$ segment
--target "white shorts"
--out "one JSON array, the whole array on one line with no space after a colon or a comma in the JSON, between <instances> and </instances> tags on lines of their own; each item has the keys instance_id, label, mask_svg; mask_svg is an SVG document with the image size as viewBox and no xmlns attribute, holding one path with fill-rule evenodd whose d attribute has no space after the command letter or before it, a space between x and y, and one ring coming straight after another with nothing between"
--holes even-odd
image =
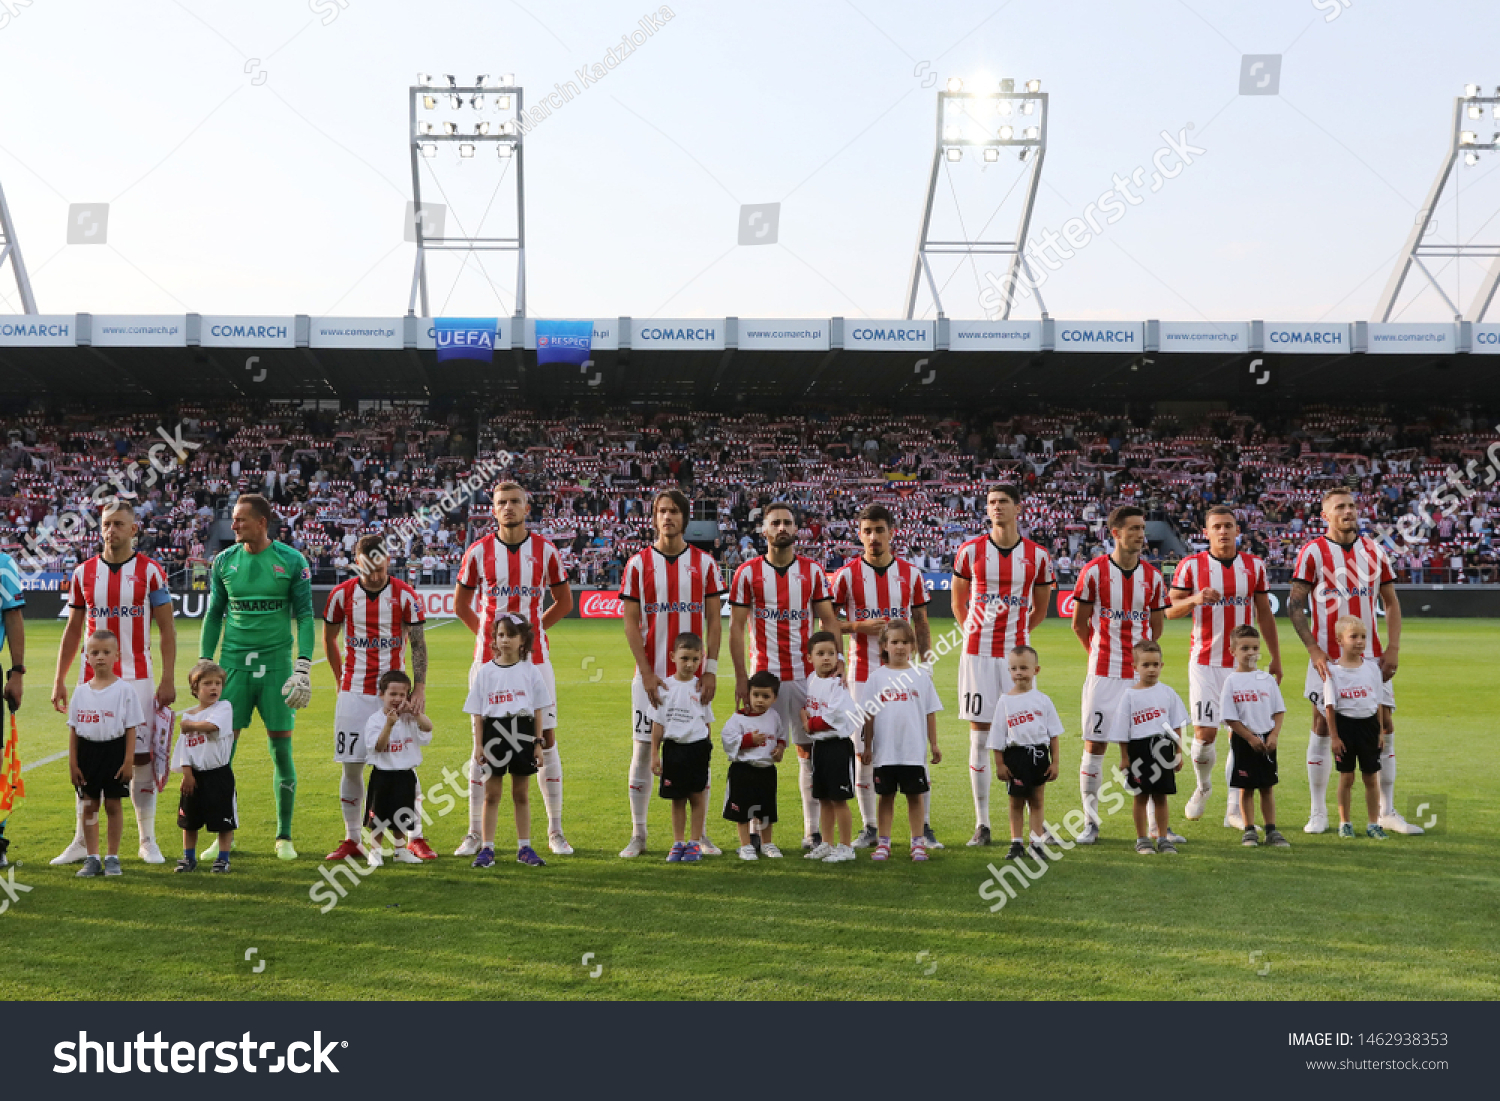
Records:
<instances>
[{"instance_id":1,"label":"white shorts","mask_svg":"<svg viewBox=\"0 0 1500 1101\"><path fill-rule=\"evenodd\" d=\"M652 739L652 728L655 709L645 690L641 675L637 672L631 681L632 735L633 741L650 743Z\"/></svg>"},{"instance_id":2,"label":"white shorts","mask_svg":"<svg viewBox=\"0 0 1500 1101\"><path fill-rule=\"evenodd\" d=\"M853 701L857 707L863 709L867 701L878 694L871 692L871 685L869 681L860 682L851 680L848 685L848 690ZM855 733L853 739L856 755L862 753L864 748L863 735L863 723ZM873 768L873 764L868 767L855 762L858 768Z\"/></svg>"},{"instance_id":3,"label":"white shorts","mask_svg":"<svg viewBox=\"0 0 1500 1101\"><path fill-rule=\"evenodd\" d=\"M1211 728L1217 730L1222 724L1220 709L1223 688L1229 674L1234 670L1230 667L1201 665L1195 662L1189 665L1190 698L1189 703L1190 720L1193 726Z\"/></svg>"},{"instance_id":4,"label":"white shorts","mask_svg":"<svg viewBox=\"0 0 1500 1101\"><path fill-rule=\"evenodd\" d=\"M1134 682L1126 678L1103 676L1089 673L1086 677L1082 694L1082 720L1085 740L1099 742L1123 742L1129 739L1123 736L1130 730L1129 724L1115 724L1113 720L1126 692Z\"/></svg>"},{"instance_id":5,"label":"white shorts","mask_svg":"<svg viewBox=\"0 0 1500 1101\"><path fill-rule=\"evenodd\" d=\"M1012 689L1013 683L1008 667L1008 658L985 655L971 655L966 652L960 655L958 682L960 698L960 718L971 723L992 724L999 697Z\"/></svg>"},{"instance_id":6,"label":"white shorts","mask_svg":"<svg viewBox=\"0 0 1500 1101\"><path fill-rule=\"evenodd\" d=\"M805 705L807 692L805 679L782 680L773 709L781 717L783 730L787 731L789 740L794 746L810 746L813 741L806 732L801 716L801 712Z\"/></svg>"},{"instance_id":7,"label":"white shorts","mask_svg":"<svg viewBox=\"0 0 1500 1101\"><path fill-rule=\"evenodd\" d=\"M543 677L553 702L549 707L543 710L543 731L556 730L557 724L556 688L555 674L549 658L540 664L539 669ZM468 677L468 689L472 689L482 662L474 660L471 664ZM649 740L649 728L646 739Z\"/></svg>"},{"instance_id":8,"label":"white shorts","mask_svg":"<svg viewBox=\"0 0 1500 1101\"><path fill-rule=\"evenodd\" d=\"M1322 692L1323 682L1309 658L1304 688L1304 696L1321 712L1325 705ZM1380 703L1394 711L1396 706L1394 696L1394 680L1383 680ZM1367 655L1364 660L1378 664L1378 659L1373 656Z\"/></svg>"},{"instance_id":9,"label":"white shorts","mask_svg":"<svg viewBox=\"0 0 1500 1101\"><path fill-rule=\"evenodd\" d=\"M335 711L335 747L334 760L339 763L362 763L366 761L364 733L370 718L381 710L380 696L340 690L337 695Z\"/></svg>"}]
</instances>

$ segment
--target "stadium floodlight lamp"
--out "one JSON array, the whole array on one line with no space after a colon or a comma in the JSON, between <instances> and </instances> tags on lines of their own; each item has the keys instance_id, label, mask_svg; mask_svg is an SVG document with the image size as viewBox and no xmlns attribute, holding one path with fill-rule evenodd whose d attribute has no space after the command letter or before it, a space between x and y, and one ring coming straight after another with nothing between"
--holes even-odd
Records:
<instances>
[{"instance_id":1,"label":"stadium floodlight lamp","mask_svg":"<svg viewBox=\"0 0 1500 1101\"><path fill-rule=\"evenodd\" d=\"M1030 141L1037 140L1039 136L1039 129L1035 126L1026 128L1023 132L1023 139Z\"/></svg>"},{"instance_id":2,"label":"stadium floodlight lamp","mask_svg":"<svg viewBox=\"0 0 1500 1101\"><path fill-rule=\"evenodd\" d=\"M500 124L499 131L500 134L506 136L515 136L517 132L517 127L514 121L508 120Z\"/></svg>"},{"instance_id":3,"label":"stadium floodlight lamp","mask_svg":"<svg viewBox=\"0 0 1500 1101\"><path fill-rule=\"evenodd\" d=\"M951 162L956 162L962 160L962 148L954 146L946 149L945 152L946 159Z\"/></svg>"},{"instance_id":4,"label":"stadium floodlight lamp","mask_svg":"<svg viewBox=\"0 0 1500 1101\"><path fill-rule=\"evenodd\" d=\"M483 136L490 134L491 128L491 123L485 120L475 124L475 134Z\"/></svg>"},{"instance_id":5,"label":"stadium floodlight lamp","mask_svg":"<svg viewBox=\"0 0 1500 1101\"><path fill-rule=\"evenodd\" d=\"M498 95L494 97L494 106L500 110L509 110L511 105L509 95Z\"/></svg>"},{"instance_id":6,"label":"stadium floodlight lamp","mask_svg":"<svg viewBox=\"0 0 1500 1101\"><path fill-rule=\"evenodd\" d=\"M950 77L946 84L947 92L956 94L963 92L964 83L962 79L958 77Z\"/></svg>"},{"instance_id":7,"label":"stadium floodlight lamp","mask_svg":"<svg viewBox=\"0 0 1500 1101\"><path fill-rule=\"evenodd\" d=\"M515 87L516 81L514 73L507 73L502 76L502 86L507 87Z\"/></svg>"},{"instance_id":8,"label":"stadium floodlight lamp","mask_svg":"<svg viewBox=\"0 0 1500 1101\"><path fill-rule=\"evenodd\" d=\"M1038 79L1031 79L1026 82L1025 89L1028 93L1039 93L1041 89L1041 81Z\"/></svg>"},{"instance_id":9,"label":"stadium floodlight lamp","mask_svg":"<svg viewBox=\"0 0 1500 1101\"><path fill-rule=\"evenodd\" d=\"M442 123L443 133L447 135L456 135L458 131L458 127L456 123L451 121L446 121Z\"/></svg>"},{"instance_id":10,"label":"stadium floodlight lamp","mask_svg":"<svg viewBox=\"0 0 1500 1101\"><path fill-rule=\"evenodd\" d=\"M452 109L457 110L462 108L463 104L463 97L457 94L449 94L449 102Z\"/></svg>"},{"instance_id":11,"label":"stadium floodlight lamp","mask_svg":"<svg viewBox=\"0 0 1500 1101\"><path fill-rule=\"evenodd\" d=\"M437 153L437 143L424 142L420 144L419 148L423 157L430 158L435 157Z\"/></svg>"},{"instance_id":12,"label":"stadium floodlight lamp","mask_svg":"<svg viewBox=\"0 0 1500 1101\"><path fill-rule=\"evenodd\" d=\"M1022 113L1026 115L1030 115L1034 114L1036 106L1035 101L1027 100L1022 102Z\"/></svg>"},{"instance_id":13,"label":"stadium floodlight lamp","mask_svg":"<svg viewBox=\"0 0 1500 1101\"><path fill-rule=\"evenodd\" d=\"M445 78L448 82L450 88L458 88L456 77L451 74L445 74Z\"/></svg>"},{"instance_id":14,"label":"stadium floodlight lamp","mask_svg":"<svg viewBox=\"0 0 1500 1101\"><path fill-rule=\"evenodd\" d=\"M1460 134L1459 145L1472 145L1477 144L1477 136L1475 132L1471 131L1462 131Z\"/></svg>"},{"instance_id":15,"label":"stadium floodlight lamp","mask_svg":"<svg viewBox=\"0 0 1500 1101\"><path fill-rule=\"evenodd\" d=\"M1465 155L1465 164L1471 166L1477 164L1479 160L1478 154L1474 152L1470 152Z\"/></svg>"},{"instance_id":16,"label":"stadium floodlight lamp","mask_svg":"<svg viewBox=\"0 0 1500 1101\"><path fill-rule=\"evenodd\" d=\"M434 133L434 127L432 123L427 121L419 121L417 124L417 133L424 135L429 135Z\"/></svg>"},{"instance_id":17,"label":"stadium floodlight lamp","mask_svg":"<svg viewBox=\"0 0 1500 1101\"><path fill-rule=\"evenodd\" d=\"M505 142L499 142L496 147L498 156L502 158L511 158L514 154L514 148L512 144Z\"/></svg>"},{"instance_id":18,"label":"stadium floodlight lamp","mask_svg":"<svg viewBox=\"0 0 1500 1101\"><path fill-rule=\"evenodd\" d=\"M1002 93L1014 93L1015 82L1013 78L1002 78L999 83L999 91Z\"/></svg>"},{"instance_id":19,"label":"stadium floodlight lamp","mask_svg":"<svg viewBox=\"0 0 1500 1101\"><path fill-rule=\"evenodd\" d=\"M1030 152L1030 148L1022 148L1018 154L1018 160L1024 163L1028 159L1028 155Z\"/></svg>"},{"instance_id":20,"label":"stadium floodlight lamp","mask_svg":"<svg viewBox=\"0 0 1500 1101\"><path fill-rule=\"evenodd\" d=\"M486 87L489 79L489 74L479 74L475 80L475 87Z\"/></svg>"},{"instance_id":21,"label":"stadium floodlight lamp","mask_svg":"<svg viewBox=\"0 0 1500 1101\"><path fill-rule=\"evenodd\" d=\"M997 101L996 108L999 115L1003 117L1010 117L1013 113L1013 103L1009 100L1003 99Z\"/></svg>"},{"instance_id":22,"label":"stadium floodlight lamp","mask_svg":"<svg viewBox=\"0 0 1500 1101\"><path fill-rule=\"evenodd\" d=\"M437 105L436 97L429 95L422 96L422 104L425 110L434 110Z\"/></svg>"},{"instance_id":23,"label":"stadium floodlight lamp","mask_svg":"<svg viewBox=\"0 0 1500 1101\"><path fill-rule=\"evenodd\" d=\"M417 77L417 85L420 87L433 87L433 79L431 74L418 72Z\"/></svg>"},{"instance_id":24,"label":"stadium floodlight lamp","mask_svg":"<svg viewBox=\"0 0 1500 1101\"><path fill-rule=\"evenodd\" d=\"M1500 103L1498 103L1492 108L1493 117L1500 120ZM1500 89L1497 89L1497 96L1500 96Z\"/></svg>"},{"instance_id":25,"label":"stadium floodlight lamp","mask_svg":"<svg viewBox=\"0 0 1500 1101\"><path fill-rule=\"evenodd\" d=\"M475 94L470 97L469 104L471 108L477 111L482 109L484 105L484 97L479 94Z\"/></svg>"},{"instance_id":26,"label":"stadium floodlight lamp","mask_svg":"<svg viewBox=\"0 0 1500 1101\"><path fill-rule=\"evenodd\" d=\"M475 154L476 146L472 143L461 143L459 146L459 153L462 158L472 158Z\"/></svg>"},{"instance_id":27,"label":"stadium floodlight lamp","mask_svg":"<svg viewBox=\"0 0 1500 1101\"><path fill-rule=\"evenodd\" d=\"M983 151L983 160L987 163L996 163L999 159L999 149L992 147L986 147Z\"/></svg>"},{"instance_id":28,"label":"stadium floodlight lamp","mask_svg":"<svg viewBox=\"0 0 1500 1101\"><path fill-rule=\"evenodd\" d=\"M998 128L998 136L1000 140L1007 141L1012 139L1014 132L1014 127L1007 125Z\"/></svg>"},{"instance_id":29,"label":"stadium floodlight lamp","mask_svg":"<svg viewBox=\"0 0 1500 1101\"><path fill-rule=\"evenodd\" d=\"M1482 117L1482 107L1478 104L1471 104L1467 110L1468 117L1472 119L1478 119Z\"/></svg>"},{"instance_id":30,"label":"stadium floodlight lamp","mask_svg":"<svg viewBox=\"0 0 1500 1101\"><path fill-rule=\"evenodd\" d=\"M1470 83L1465 85L1465 98L1474 98L1480 95L1480 86L1476 83Z\"/></svg>"}]
</instances>

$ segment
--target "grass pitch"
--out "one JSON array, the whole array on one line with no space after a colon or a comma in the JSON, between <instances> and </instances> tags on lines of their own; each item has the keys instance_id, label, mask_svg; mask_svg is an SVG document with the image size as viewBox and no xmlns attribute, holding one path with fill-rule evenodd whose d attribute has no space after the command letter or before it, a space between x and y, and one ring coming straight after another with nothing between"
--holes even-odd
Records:
<instances>
[{"instance_id":1,"label":"grass pitch","mask_svg":"<svg viewBox=\"0 0 1500 1101\"><path fill-rule=\"evenodd\" d=\"M274 859L269 756L258 724L236 754L241 821L231 876L182 875L135 860L134 815L126 810L123 878L77 881L73 868L46 865L70 838L73 804L64 757L26 771L27 794L8 827L19 890L0 915L0 996L9 999L821 999L1500 999L1500 965L1491 930L1500 901L1500 815L1494 795L1500 767L1491 745L1500 699L1492 655L1495 621L1419 620L1406 624L1398 691L1399 807L1410 819L1420 801L1439 817L1432 833L1380 842L1301 834L1309 806L1303 765L1309 709L1297 696L1305 664L1289 660L1278 813L1292 850L1242 849L1238 833L1222 828L1222 771L1203 821L1180 822L1185 795L1173 800L1174 826L1189 839L1177 858L1134 855L1128 808L1106 818L1102 843L1067 853L997 913L979 893L1005 849L965 849L972 826L965 726L956 717L956 656L938 664L944 762L934 770L934 826L949 848L914 866L900 840L889 864L819 865L799 859L794 764L782 763L780 806L787 859L744 864L731 855L667 868L668 804L652 797L652 851L633 862L615 856L630 834L624 775L628 759L628 653L618 623L566 620L553 633L565 775L565 827L578 854L533 870L513 863L509 800L502 807L495 868L484 873L449 855L467 826L463 802L426 830L442 858L429 866L386 866L351 886L328 912L323 856L342 837L331 730L335 685L326 664L315 667L313 705L300 715L294 744L299 777L295 863ZM461 710L472 639L459 623L430 627L429 703L438 733L419 775L427 789L467 758L468 730ZM1048 818L1055 823L1078 804L1076 719L1084 656L1065 623L1052 618L1037 635L1042 681L1068 725L1059 782L1049 789ZM30 764L66 750L66 725L46 701L60 626L28 622L29 678L21 721L23 760ZM1186 699L1186 625L1168 625L1168 680ZM158 831L169 860L179 852L175 776L160 801ZM710 835L728 850L734 829L710 812ZM180 621L182 654L196 654L196 625ZM532 796L538 849L546 836L539 797ZM993 818L1003 836L1005 796L997 788ZM715 794L722 795L724 758L714 756Z\"/></svg>"}]
</instances>

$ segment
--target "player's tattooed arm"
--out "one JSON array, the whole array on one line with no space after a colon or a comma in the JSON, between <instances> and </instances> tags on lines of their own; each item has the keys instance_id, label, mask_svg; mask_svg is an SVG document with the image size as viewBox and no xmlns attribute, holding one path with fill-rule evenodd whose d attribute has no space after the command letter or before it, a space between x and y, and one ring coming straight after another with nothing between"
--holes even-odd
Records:
<instances>
[{"instance_id":1,"label":"player's tattooed arm","mask_svg":"<svg viewBox=\"0 0 1500 1101\"><path fill-rule=\"evenodd\" d=\"M407 625L407 639L411 649L413 681L415 685L425 685L428 665L428 652L425 637L424 623L416 623Z\"/></svg>"},{"instance_id":2,"label":"player's tattooed arm","mask_svg":"<svg viewBox=\"0 0 1500 1101\"><path fill-rule=\"evenodd\" d=\"M1298 636L1310 652L1319 648L1308 620L1308 615L1311 586L1307 581L1294 579L1291 586L1288 612L1290 620Z\"/></svg>"}]
</instances>

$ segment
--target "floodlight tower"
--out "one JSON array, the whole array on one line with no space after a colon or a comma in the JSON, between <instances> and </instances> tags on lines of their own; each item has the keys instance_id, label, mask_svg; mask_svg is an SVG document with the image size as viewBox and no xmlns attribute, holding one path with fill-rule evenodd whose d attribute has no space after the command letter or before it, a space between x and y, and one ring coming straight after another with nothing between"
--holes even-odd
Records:
<instances>
[{"instance_id":1,"label":"floodlight tower","mask_svg":"<svg viewBox=\"0 0 1500 1101\"><path fill-rule=\"evenodd\" d=\"M1448 150L1418 218L1373 313L1372 320L1380 323L1389 321L1404 283L1413 265L1420 270L1448 306L1456 320L1481 321L1500 284L1500 244L1423 244L1444 189L1461 155L1467 168L1479 163L1481 152L1500 150L1500 86L1493 96L1483 96L1479 85L1470 83L1465 88L1464 95L1455 100L1452 129ZM1467 313L1463 312L1444 291L1432 272L1422 260L1424 256L1449 258L1461 261L1466 257L1492 257L1491 264ZM1489 141L1481 141L1480 127L1487 121L1492 132Z\"/></svg>"},{"instance_id":2,"label":"floodlight tower","mask_svg":"<svg viewBox=\"0 0 1500 1101\"><path fill-rule=\"evenodd\" d=\"M3 188L0 188L0 269L9 259L19 293L24 314L34 314L38 312L14 227L4 195Z\"/></svg>"},{"instance_id":3,"label":"floodlight tower","mask_svg":"<svg viewBox=\"0 0 1500 1101\"><path fill-rule=\"evenodd\" d=\"M415 218L414 231L417 249L408 314L414 314L420 301L422 316L429 316L425 258L427 251L514 251L517 255L515 315L525 315L525 247L522 89L516 85L514 74L506 74L493 82L486 73L477 77L472 85L460 86L455 76L445 75L440 86L430 74L418 73L418 83L410 88L409 138ZM516 236L508 237L428 235L421 195L421 163L434 160L445 147L455 150L460 159L475 158L478 148L492 146L503 169L513 161L516 175Z\"/></svg>"},{"instance_id":4,"label":"floodlight tower","mask_svg":"<svg viewBox=\"0 0 1500 1101\"><path fill-rule=\"evenodd\" d=\"M965 87L965 81L954 76L937 95L937 135L921 227L909 279L906 318L914 318L919 283L924 276L940 317L944 311L927 257L937 254L991 254L1011 256L997 317L1008 320L1019 279L1024 271L1031 286L1036 284L1025 250L1047 144L1048 94L1041 91L1041 80L1028 80L1019 93L1012 78L1001 79L994 88ZM977 148L983 163L998 163L1004 150L1015 150L1022 164L1029 164L1029 176L1020 220L1014 241L950 241L929 238L940 167L945 163L962 161L965 148ZM1038 288L1035 292L1041 309L1045 308Z\"/></svg>"}]
</instances>

